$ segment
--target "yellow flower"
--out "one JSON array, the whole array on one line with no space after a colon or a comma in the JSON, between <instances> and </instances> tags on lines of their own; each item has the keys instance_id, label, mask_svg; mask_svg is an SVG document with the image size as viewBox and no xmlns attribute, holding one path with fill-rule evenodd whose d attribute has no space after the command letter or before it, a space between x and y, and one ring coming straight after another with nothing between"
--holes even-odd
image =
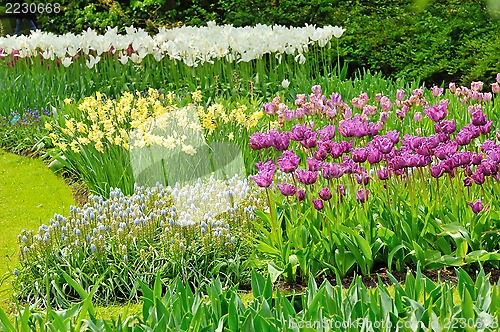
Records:
<instances>
[{"instance_id":1,"label":"yellow flower","mask_svg":"<svg viewBox=\"0 0 500 332\"><path fill-rule=\"evenodd\" d=\"M81 137L77 138L78 142L82 145L87 145L91 142L90 141L87 137Z\"/></svg>"},{"instance_id":2,"label":"yellow flower","mask_svg":"<svg viewBox=\"0 0 500 332\"><path fill-rule=\"evenodd\" d=\"M176 93L170 92L168 92L167 97L167 103L171 105L173 104L174 100L175 99L177 98L175 94Z\"/></svg>"},{"instance_id":3,"label":"yellow flower","mask_svg":"<svg viewBox=\"0 0 500 332\"><path fill-rule=\"evenodd\" d=\"M87 133L88 132L88 128L86 124L82 122L77 122L76 125L76 127L78 131L79 132L83 134Z\"/></svg>"},{"instance_id":4,"label":"yellow flower","mask_svg":"<svg viewBox=\"0 0 500 332\"><path fill-rule=\"evenodd\" d=\"M81 150L80 149L78 146L78 142L77 141L73 141L70 143L70 147L72 151L76 153L80 153Z\"/></svg>"},{"instance_id":5,"label":"yellow flower","mask_svg":"<svg viewBox=\"0 0 500 332\"><path fill-rule=\"evenodd\" d=\"M65 125L67 129L67 131L66 133L70 135L73 135L75 131L75 122L76 122L72 117L71 119L67 119L65 122Z\"/></svg>"},{"instance_id":6,"label":"yellow flower","mask_svg":"<svg viewBox=\"0 0 500 332\"><path fill-rule=\"evenodd\" d=\"M56 144L58 141L58 137L55 133L51 132L50 134L49 132L49 137L54 145L58 145Z\"/></svg>"},{"instance_id":7,"label":"yellow flower","mask_svg":"<svg viewBox=\"0 0 500 332\"><path fill-rule=\"evenodd\" d=\"M228 134L228 138L231 142L234 138L234 133L232 132Z\"/></svg>"},{"instance_id":8,"label":"yellow flower","mask_svg":"<svg viewBox=\"0 0 500 332\"><path fill-rule=\"evenodd\" d=\"M67 144L63 142L59 142L59 143L54 144L59 147L63 152L67 150Z\"/></svg>"},{"instance_id":9,"label":"yellow flower","mask_svg":"<svg viewBox=\"0 0 500 332\"><path fill-rule=\"evenodd\" d=\"M191 94L192 96L193 101L196 103L200 103L202 100L202 94L200 90L198 90L196 91Z\"/></svg>"},{"instance_id":10,"label":"yellow flower","mask_svg":"<svg viewBox=\"0 0 500 332\"><path fill-rule=\"evenodd\" d=\"M210 132L208 133L211 134L217 127L216 123L215 123L214 119L207 117L205 117L202 121L202 127Z\"/></svg>"},{"instance_id":11,"label":"yellow flower","mask_svg":"<svg viewBox=\"0 0 500 332\"><path fill-rule=\"evenodd\" d=\"M232 114L234 118L239 125L244 125L246 120L246 115L242 112L239 110L234 110Z\"/></svg>"},{"instance_id":12,"label":"yellow flower","mask_svg":"<svg viewBox=\"0 0 500 332\"><path fill-rule=\"evenodd\" d=\"M70 98L65 98L63 101L64 103L68 105L72 103L73 100Z\"/></svg>"},{"instance_id":13,"label":"yellow flower","mask_svg":"<svg viewBox=\"0 0 500 332\"><path fill-rule=\"evenodd\" d=\"M45 128L46 129L50 131L54 130L53 129L53 127L49 122L45 122L44 126Z\"/></svg>"},{"instance_id":14,"label":"yellow flower","mask_svg":"<svg viewBox=\"0 0 500 332\"><path fill-rule=\"evenodd\" d=\"M260 111L252 114L251 114L245 124L245 127L248 129L255 127L258 123L258 121L262 118L264 113Z\"/></svg>"},{"instance_id":15,"label":"yellow flower","mask_svg":"<svg viewBox=\"0 0 500 332\"><path fill-rule=\"evenodd\" d=\"M102 153L103 151L104 153L104 146L102 142L102 140L101 142L100 140L96 142L94 146L97 151Z\"/></svg>"}]
</instances>

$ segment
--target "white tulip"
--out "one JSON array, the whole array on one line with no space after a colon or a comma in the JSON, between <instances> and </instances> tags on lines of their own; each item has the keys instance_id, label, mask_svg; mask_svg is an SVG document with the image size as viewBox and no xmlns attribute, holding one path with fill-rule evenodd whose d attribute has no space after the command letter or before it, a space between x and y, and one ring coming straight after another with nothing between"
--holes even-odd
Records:
<instances>
[{"instance_id":1,"label":"white tulip","mask_svg":"<svg viewBox=\"0 0 500 332\"><path fill-rule=\"evenodd\" d=\"M69 67L73 61L71 57L65 57L62 61L61 59L61 63L62 63L64 67Z\"/></svg>"},{"instance_id":2,"label":"white tulip","mask_svg":"<svg viewBox=\"0 0 500 332\"><path fill-rule=\"evenodd\" d=\"M336 38L340 38L346 30L346 29L341 28L343 27L334 26L332 29L333 36Z\"/></svg>"}]
</instances>

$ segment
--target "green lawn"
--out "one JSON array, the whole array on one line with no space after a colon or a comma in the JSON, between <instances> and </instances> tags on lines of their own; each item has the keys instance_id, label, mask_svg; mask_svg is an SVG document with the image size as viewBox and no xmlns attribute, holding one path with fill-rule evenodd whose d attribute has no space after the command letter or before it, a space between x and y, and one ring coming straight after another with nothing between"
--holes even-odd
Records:
<instances>
[{"instance_id":1,"label":"green lawn","mask_svg":"<svg viewBox=\"0 0 500 332\"><path fill-rule=\"evenodd\" d=\"M36 229L43 223L49 223L49 219L56 213L68 214L70 205L75 204L70 189L61 178L52 173L42 161L18 156L0 150L0 272L0 276L13 270L17 261L17 235L24 229ZM0 306L5 307L10 294L10 280L6 280L0 287Z\"/></svg>"}]
</instances>

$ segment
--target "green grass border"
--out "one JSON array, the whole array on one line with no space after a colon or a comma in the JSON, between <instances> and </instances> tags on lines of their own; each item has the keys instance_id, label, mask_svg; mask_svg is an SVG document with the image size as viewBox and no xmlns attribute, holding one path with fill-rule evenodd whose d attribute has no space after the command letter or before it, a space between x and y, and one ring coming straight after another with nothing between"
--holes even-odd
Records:
<instances>
[{"instance_id":1,"label":"green grass border","mask_svg":"<svg viewBox=\"0 0 500 332\"><path fill-rule=\"evenodd\" d=\"M56 213L68 215L70 205L76 205L71 190L62 178L56 175L40 160L19 156L0 150L0 276L12 273L17 261L17 235L24 229L31 229L35 230L43 223L48 224L51 217ZM10 279L9 277L0 287L0 307L5 308L9 307L10 297L12 293Z\"/></svg>"}]
</instances>

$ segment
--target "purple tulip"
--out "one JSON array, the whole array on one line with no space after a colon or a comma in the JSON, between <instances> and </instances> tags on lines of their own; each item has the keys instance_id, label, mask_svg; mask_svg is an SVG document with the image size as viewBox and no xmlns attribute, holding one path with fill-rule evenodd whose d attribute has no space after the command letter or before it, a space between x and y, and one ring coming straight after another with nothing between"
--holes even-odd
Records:
<instances>
[{"instance_id":1,"label":"purple tulip","mask_svg":"<svg viewBox=\"0 0 500 332\"><path fill-rule=\"evenodd\" d=\"M272 147L273 146L274 147L276 151L284 151L288 149L290 143L288 137L285 133L280 133L276 130L270 130L268 133L269 140Z\"/></svg>"},{"instance_id":2,"label":"purple tulip","mask_svg":"<svg viewBox=\"0 0 500 332\"><path fill-rule=\"evenodd\" d=\"M389 116L388 112L382 111L380 114L379 121L384 123L388 121Z\"/></svg>"},{"instance_id":3,"label":"purple tulip","mask_svg":"<svg viewBox=\"0 0 500 332\"><path fill-rule=\"evenodd\" d=\"M377 112L377 107L372 105L365 105L363 108L362 114L366 116L371 116L376 114Z\"/></svg>"},{"instance_id":4,"label":"purple tulip","mask_svg":"<svg viewBox=\"0 0 500 332\"><path fill-rule=\"evenodd\" d=\"M303 189L298 189L296 195L296 196L299 201L303 201L305 199L306 195L306 191Z\"/></svg>"},{"instance_id":5,"label":"purple tulip","mask_svg":"<svg viewBox=\"0 0 500 332\"><path fill-rule=\"evenodd\" d=\"M432 177L437 178L441 177L444 173L445 171L442 165L441 164L437 164L432 166L431 165L430 172L432 176Z\"/></svg>"},{"instance_id":6,"label":"purple tulip","mask_svg":"<svg viewBox=\"0 0 500 332\"><path fill-rule=\"evenodd\" d=\"M266 114L271 115L276 115L276 108L274 103L270 102L271 103L266 103L263 105L263 109Z\"/></svg>"},{"instance_id":7,"label":"purple tulip","mask_svg":"<svg viewBox=\"0 0 500 332\"><path fill-rule=\"evenodd\" d=\"M456 167L461 166L468 165L471 163L472 159L472 153L470 152L458 152L452 157L456 163Z\"/></svg>"},{"instance_id":8,"label":"purple tulip","mask_svg":"<svg viewBox=\"0 0 500 332\"><path fill-rule=\"evenodd\" d=\"M498 173L498 163L488 158L483 160L482 161L480 166L479 164L478 170L482 170L480 171L486 176L490 176L494 175Z\"/></svg>"},{"instance_id":9,"label":"purple tulip","mask_svg":"<svg viewBox=\"0 0 500 332\"><path fill-rule=\"evenodd\" d=\"M368 173L364 172L362 173L360 173L356 174L356 180L358 184L363 185L367 185L369 183L370 177Z\"/></svg>"},{"instance_id":10,"label":"purple tulip","mask_svg":"<svg viewBox=\"0 0 500 332\"><path fill-rule=\"evenodd\" d=\"M272 145L267 134L256 132L250 136L249 143L250 147L254 150L259 150L263 149L268 148Z\"/></svg>"},{"instance_id":11,"label":"purple tulip","mask_svg":"<svg viewBox=\"0 0 500 332\"><path fill-rule=\"evenodd\" d=\"M445 120L434 124L435 132L437 133L441 133L450 134L456 131L456 124L455 119L451 120Z\"/></svg>"},{"instance_id":12,"label":"purple tulip","mask_svg":"<svg viewBox=\"0 0 500 332\"><path fill-rule=\"evenodd\" d=\"M353 160L358 163L362 163L366 161L367 159L368 152L366 148L356 148L352 150L352 160Z\"/></svg>"},{"instance_id":13,"label":"purple tulip","mask_svg":"<svg viewBox=\"0 0 500 332\"><path fill-rule=\"evenodd\" d=\"M322 210L324 208L323 201L320 199L313 199L312 201L315 209L318 210Z\"/></svg>"},{"instance_id":14,"label":"purple tulip","mask_svg":"<svg viewBox=\"0 0 500 332\"><path fill-rule=\"evenodd\" d=\"M379 150L375 149L368 149L367 159L370 164L374 164L378 163L383 159L383 155L382 154Z\"/></svg>"},{"instance_id":15,"label":"purple tulip","mask_svg":"<svg viewBox=\"0 0 500 332\"><path fill-rule=\"evenodd\" d=\"M389 168L390 166L391 170L396 171L401 170L407 167L408 167L408 159L409 155L408 155L404 154L406 155L395 156L391 159L388 160Z\"/></svg>"},{"instance_id":16,"label":"purple tulip","mask_svg":"<svg viewBox=\"0 0 500 332\"><path fill-rule=\"evenodd\" d=\"M319 130L317 130L317 132L319 135L320 142L321 141L327 141L333 139L335 135L335 127L330 125L328 125L323 128Z\"/></svg>"},{"instance_id":17,"label":"purple tulip","mask_svg":"<svg viewBox=\"0 0 500 332\"><path fill-rule=\"evenodd\" d=\"M322 95L322 89L320 85L314 85L311 89L314 95L318 96Z\"/></svg>"},{"instance_id":18,"label":"purple tulip","mask_svg":"<svg viewBox=\"0 0 500 332\"><path fill-rule=\"evenodd\" d=\"M472 124L476 126L482 126L486 125L487 121L486 115L484 113L481 109L476 109L478 110L473 111L472 116Z\"/></svg>"},{"instance_id":19,"label":"purple tulip","mask_svg":"<svg viewBox=\"0 0 500 332\"><path fill-rule=\"evenodd\" d=\"M330 97L330 99L334 106L337 106L341 104L342 102L342 97L340 93L333 93Z\"/></svg>"},{"instance_id":20,"label":"purple tulip","mask_svg":"<svg viewBox=\"0 0 500 332\"><path fill-rule=\"evenodd\" d=\"M345 196L346 194L346 190L344 185L343 184L339 184L337 191L340 197L341 196Z\"/></svg>"},{"instance_id":21,"label":"purple tulip","mask_svg":"<svg viewBox=\"0 0 500 332\"><path fill-rule=\"evenodd\" d=\"M461 130L468 131L470 134L472 139L474 139L480 136L481 132L480 127L476 126L471 123L461 128Z\"/></svg>"},{"instance_id":22,"label":"purple tulip","mask_svg":"<svg viewBox=\"0 0 500 332\"><path fill-rule=\"evenodd\" d=\"M487 140L484 141L481 146L481 150L486 153L490 151L494 151L498 149L499 148L496 143L492 140L487 139Z\"/></svg>"},{"instance_id":23,"label":"purple tulip","mask_svg":"<svg viewBox=\"0 0 500 332\"><path fill-rule=\"evenodd\" d=\"M398 89L396 93L396 99L400 101L403 101L405 99L406 95L405 91L401 89Z\"/></svg>"},{"instance_id":24,"label":"purple tulip","mask_svg":"<svg viewBox=\"0 0 500 332\"><path fill-rule=\"evenodd\" d=\"M438 134L434 134L427 137L426 142L429 148L432 149L436 148L440 143L440 142Z\"/></svg>"},{"instance_id":25,"label":"purple tulip","mask_svg":"<svg viewBox=\"0 0 500 332\"><path fill-rule=\"evenodd\" d=\"M388 97L384 96L382 98L381 96L380 102L382 110L383 111L389 111L392 107L393 106L392 103Z\"/></svg>"},{"instance_id":26,"label":"purple tulip","mask_svg":"<svg viewBox=\"0 0 500 332\"><path fill-rule=\"evenodd\" d=\"M455 137L455 141L456 141L458 145L463 146L467 145L471 142L472 138L472 135L469 130L462 130L464 129L463 127Z\"/></svg>"},{"instance_id":27,"label":"purple tulip","mask_svg":"<svg viewBox=\"0 0 500 332\"><path fill-rule=\"evenodd\" d=\"M465 179L464 177L463 183L464 181L464 186L469 187L470 185L471 187L473 183L474 183L472 179L473 178L467 177Z\"/></svg>"},{"instance_id":28,"label":"purple tulip","mask_svg":"<svg viewBox=\"0 0 500 332\"><path fill-rule=\"evenodd\" d=\"M476 153L472 153L471 159L471 163L474 165L480 165L482 160L483 160L483 155Z\"/></svg>"},{"instance_id":29,"label":"purple tulip","mask_svg":"<svg viewBox=\"0 0 500 332\"><path fill-rule=\"evenodd\" d=\"M427 116L434 122L438 122L442 120L446 117L447 113L448 101L446 100L442 100L439 105L434 105L433 107L425 109L424 111Z\"/></svg>"},{"instance_id":30,"label":"purple tulip","mask_svg":"<svg viewBox=\"0 0 500 332\"><path fill-rule=\"evenodd\" d=\"M284 184L278 184L277 186L281 193L285 196L292 196L296 194L297 190L297 188L293 185L286 183L282 183Z\"/></svg>"},{"instance_id":31,"label":"purple tulip","mask_svg":"<svg viewBox=\"0 0 500 332\"><path fill-rule=\"evenodd\" d=\"M389 169L384 167L377 171L379 179L382 180L387 180L389 177Z\"/></svg>"},{"instance_id":32,"label":"purple tulip","mask_svg":"<svg viewBox=\"0 0 500 332\"><path fill-rule=\"evenodd\" d=\"M368 198L369 192L371 191L367 190L361 189L357 191L356 200L361 203L364 203Z\"/></svg>"},{"instance_id":33,"label":"purple tulip","mask_svg":"<svg viewBox=\"0 0 500 332\"><path fill-rule=\"evenodd\" d=\"M270 172L259 172L259 173L253 176L252 178L259 187L263 187L266 188L270 186L272 184L273 180L273 176L274 174Z\"/></svg>"},{"instance_id":34,"label":"purple tulip","mask_svg":"<svg viewBox=\"0 0 500 332\"><path fill-rule=\"evenodd\" d=\"M304 94L297 94L296 97L295 104L297 107L301 107L306 101L306 95Z\"/></svg>"},{"instance_id":35,"label":"purple tulip","mask_svg":"<svg viewBox=\"0 0 500 332\"><path fill-rule=\"evenodd\" d=\"M387 137L394 143L392 144L397 144L399 141L400 132L396 130L391 130L386 133L386 137Z\"/></svg>"},{"instance_id":36,"label":"purple tulip","mask_svg":"<svg viewBox=\"0 0 500 332\"><path fill-rule=\"evenodd\" d=\"M348 153L352 151L352 148L354 144L354 140L353 142L352 140L348 142L344 141L340 142L340 143L342 149L342 153Z\"/></svg>"},{"instance_id":37,"label":"purple tulip","mask_svg":"<svg viewBox=\"0 0 500 332\"><path fill-rule=\"evenodd\" d=\"M295 173L297 174L297 180L302 183L306 185L310 185L315 183L317 180L318 173L316 172L311 171L307 170L299 170Z\"/></svg>"},{"instance_id":38,"label":"purple tulip","mask_svg":"<svg viewBox=\"0 0 500 332\"><path fill-rule=\"evenodd\" d=\"M433 86L431 90L432 95L435 97L439 96L443 94L444 90L443 88L440 88L436 86Z\"/></svg>"},{"instance_id":39,"label":"purple tulip","mask_svg":"<svg viewBox=\"0 0 500 332\"><path fill-rule=\"evenodd\" d=\"M449 157L450 157L456 153L458 149L458 145L455 141L451 141L447 143L440 143L434 150L434 154L441 160L443 160Z\"/></svg>"},{"instance_id":40,"label":"purple tulip","mask_svg":"<svg viewBox=\"0 0 500 332\"><path fill-rule=\"evenodd\" d=\"M264 163L265 162L260 161L256 163L256 166L260 173L261 172L274 173L276 169L276 165L275 165L273 160L268 160L268 161Z\"/></svg>"},{"instance_id":41,"label":"purple tulip","mask_svg":"<svg viewBox=\"0 0 500 332\"><path fill-rule=\"evenodd\" d=\"M322 146L319 145L318 150L313 153L313 156L316 160L321 161L325 160L328 156L328 151L326 147Z\"/></svg>"},{"instance_id":42,"label":"purple tulip","mask_svg":"<svg viewBox=\"0 0 500 332\"><path fill-rule=\"evenodd\" d=\"M344 173L344 172L340 166L336 163L331 164L325 163L323 163L322 172L323 177L328 180L335 178L340 178Z\"/></svg>"},{"instance_id":43,"label":"purple tulip","mask_svg":"<svg viewBox=\"0 0 500 332\"><path fill-rule=\"evenodd\" d=\"M471 177L475 184L480 185L482 185L485 181L485 176L482 172L481 169L478 168L475 173L471 175Z\"/></svg>"},{"instance_id":44,"label":"purple tulip","mask_svg":"<svg viewBox=\"0 0 500 332\"><path fill-rule=\"evenodd\" d=\"M481 134L486 135L491 131L492 127L493 120L489 120L485 125L479 127Z\"/></svg>"},{"instance_id":45,"label":"purple tulip","mask_svg":"<svg viewBox=\"0 0 500 332\"><path fill-rule=\"evenodd\" d=\"M483 204L481 200L476 200L476 202L475 203L469 202L466 203L471 207L473 212L477 214L483 210Z\"/></svg>"},{"instance_id":46,"label":"purple tulip","mask_svg":"<svg viewBox=\"0 0 500 332\"><path fill-rule=\"evenodd\" d=\"M331 155L333 159L339 158L344 152L342 144L336 142L332 142L330 150L330 155Z\"/></svg>"},{"instance_id":47,"label":"purple tulip","mask_svg":"<svg viewBox=\"0 0 500 332\"><path fill-rule=\"evenodd\" d=\"M308 139L312 136L313 136L313 132L308 128L304 125L300 124L294 126L289 134L289 138L292 140L297 141L302 141Z\"/></svg>"},{"instance_id":48,"label":"purple tulip","mask_svg":"<svg viewBox=\"0 0 500 332\"><path fill-rule=\"evenodd\" d=\"M348 156L344 156L341 165L344 172L344 173L349 174L354 173L358 168L358 164L352 159Z\"/></svg>"},{"instance_id":49,"label":"purple tulip","mask_svg":"<svg viewBox=\"0 0 500 332\"><path fill-rule=\"evenodd\" d=\"M393 141L390 137L386 136L377 136L379 135L375 136L372 142L373 146L378 149L381 153L386 154L390 153L392 150L394 146L394 142Z\"/></svg>"},{"instance_id":50,"label":"purple tulip","mask_svg":"<svg viewBox=\"0 0 500 332\"><path fill-rule=\"evenodd\" d=\"M449 89L452 94L455 94L456 90L456 84L452 82L450 83L449 84Z\"/></svg>"},{"instance_id":51,"label":"purple tulip","mask_svg":"<svg viewBox=\"0 0 500 332\"><path fill-rule=\"evenodd\" d=\"M316 172L320 170L321 170L321 162L314 158L308 158L307 160L308 170L311 171Z\"/></svg>"},{"instance_id":52,"label":"purple tulip","mask_svg":"<svg viewBox=\"0 0 500 332\"><path fill-rule=\"evenodd\" d=\"M300 142L303 147L310 149L314 148L317 146L316 135L314 135L309 138L305 139L301 141Z\"/></svg>"},{"instance_id":53,"label":"purple tulip","mask_svg":"<svg viewBox=\"0 0 500 332\"><path fill-rule=\"evenodd\" d=\"M321 199L327 201L325 200L330 200L332 198L332 194L330 190L330 188L326 187L324 188L323 188L319 191L319 195Z\"/></svg>"},{"instance_id":54,"label":"purple tulip","mask_svg":"<svg viewBox=\"0 0 500 332\"><path fill-rule=\"evenodd\" d=\"M297 169L300 162L300 158L296 155L294 151L290 150L286 150L282 154L278 159L277 163L281 170L286 173L291 173L295 171Z\"/></svg>"}]
</instances>

